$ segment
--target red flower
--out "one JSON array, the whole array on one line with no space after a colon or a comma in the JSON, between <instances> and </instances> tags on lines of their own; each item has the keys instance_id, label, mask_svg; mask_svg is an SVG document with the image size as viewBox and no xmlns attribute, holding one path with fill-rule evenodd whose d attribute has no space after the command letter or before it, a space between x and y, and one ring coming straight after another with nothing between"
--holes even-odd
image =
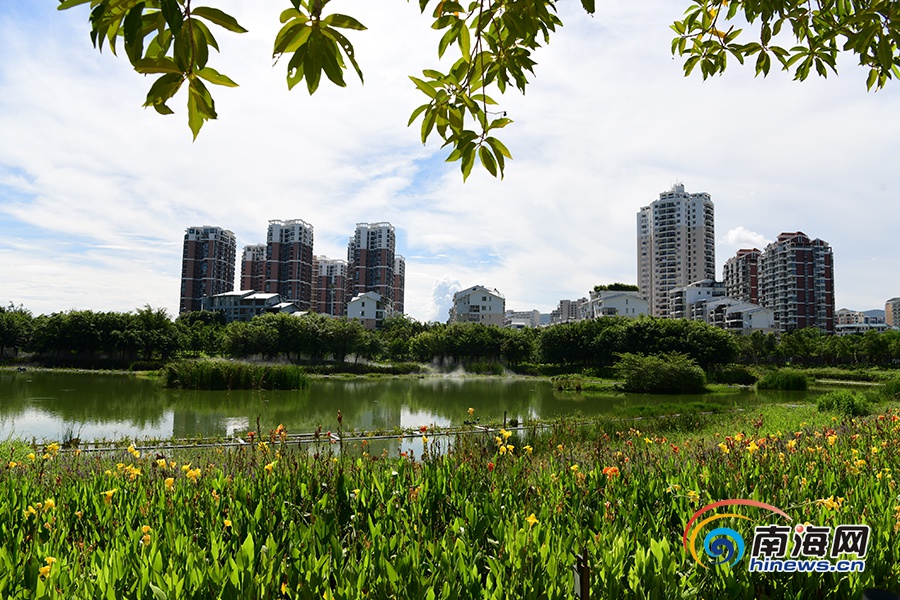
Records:
<instances>
[{"instance_id":1,"label":"red flower","mask_svg":"<svg viewBox=\"0 0 900 600\"><path fill-rule=\"evenodd\" d=\"M420 432L425 433L427 430L427 426L425 425L423 425L419 427L420 431Z\"/></svg>"},{"instance_id":2,"label":"red flower","mask_svg":"<svg viewBox=\"0 0 900 600\"><path fill-rule=\"evenodd\" d=\"M489 472L491 472L494 470L495 466L496 465L492 462L488 462L487 467Z\"/></svg>"}]
</instances>

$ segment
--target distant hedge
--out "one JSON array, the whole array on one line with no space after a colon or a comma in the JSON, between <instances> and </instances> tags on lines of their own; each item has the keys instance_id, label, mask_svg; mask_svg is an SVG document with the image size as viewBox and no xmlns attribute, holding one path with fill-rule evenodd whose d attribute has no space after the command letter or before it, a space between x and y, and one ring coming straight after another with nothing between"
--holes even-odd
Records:
<instances>
[{"instance_id":1,"label":"distant hedge","mask_svg":"<svg viewBox=\"0 0 900 600\"><path fill-rule=\"evenodd\" d=\"M701 393L706 391L706 375L693 359L683 354L677 353L644 356L639 354L626 353L620 355L616 367L619 376L623 381L622 388L628 392L659 394L678 394Z\"/></svg>"}]
</instances>

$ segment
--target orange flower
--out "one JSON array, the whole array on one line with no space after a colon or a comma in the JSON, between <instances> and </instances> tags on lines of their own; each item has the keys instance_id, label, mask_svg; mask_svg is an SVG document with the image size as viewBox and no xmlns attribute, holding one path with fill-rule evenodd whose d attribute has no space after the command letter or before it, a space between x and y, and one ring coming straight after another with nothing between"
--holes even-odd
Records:
<instances>
[{"instance_id":1,"label":"orange flower","mask_svg":"<svg viewBox=\"0 0 900 600\"><path fill-rule=\"evenodd\" d=\"M612 477L619 476L620 474L619 468L614 466L611 466L603 468L602 473L607 476L611 478Z\"/></svg>"}]
</instances>

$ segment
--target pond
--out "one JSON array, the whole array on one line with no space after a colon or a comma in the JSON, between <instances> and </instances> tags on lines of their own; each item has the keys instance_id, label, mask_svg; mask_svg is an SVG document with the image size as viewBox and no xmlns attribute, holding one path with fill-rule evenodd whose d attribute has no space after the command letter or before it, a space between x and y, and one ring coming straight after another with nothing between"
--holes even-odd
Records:
<instances>
[{"instance_id":1,"label":"pond","mask_svg":"<svg viewBox=\"0 0 900 600\"><path fill-rule=\"evenodd\" d=\"M717 403L727 408L747 408L763 402L801 402L820 392L757 392L749 388L699 396L654 396L634 394L554 392L549 381L519 378L484 378L430 376L423 378L329 378L312 380L308 388L295 391L201 391L164 389L156 380L128 375L30 370L26 372L0 371L0 439L15 438L42 441L61 440L75 436L83 441L106 439L229 437L257 429L257 418L263 432L282 424L292 433L337 429L336 413L342 410L344 430L385 431L429 425L443 426L462 425L470 408L475 408L474 416L484 422L511 419L555 418L560 416L614 414L643 405L690 402Z\"/></svg>"}]
</instances>

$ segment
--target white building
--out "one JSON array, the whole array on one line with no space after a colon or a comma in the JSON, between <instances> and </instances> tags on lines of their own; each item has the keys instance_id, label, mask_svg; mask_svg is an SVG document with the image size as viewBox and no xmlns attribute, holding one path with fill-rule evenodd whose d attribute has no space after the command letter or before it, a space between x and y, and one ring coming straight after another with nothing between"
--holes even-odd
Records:
<instances>
[{"instance_id":1,"label":"white building","mask_svg":"<svg viewBox=\"0 0 900 600\"><path fill-rule=\"evenodd\" d=\"M590 299L584 305L582 314L584 319L594 319L603 317L618 316L633 318L649 314L649 303L640 296L639 292L629 291L591 290Z\"/></svg>"},{"instance_id":2,"label":"white building","mask_svg":"<svg viewBox=\"0 0 900 600\"><path fill-rule=\"evenodd\" d=\"M727 297L708 301L702 304L702 319L707 323L741 335L748 335L753 332L772 333L776 332L774 310L737 299Z\"/></svg>"},{"instance_id":3,"label":"white building","mask_svg":"<svg viewBox=\"0 0 900 600\"><path fill-rule=\"evenodd\" d=\"M669 301L668 292L673 288L686 286L692 282L705 279L715 280L715 239L713 203L708 193L685 193L683 184L677 183L670 190L659 194L659 199L640 209L637 216L637 231L638 281L641 297L648 301L651 315L662 317L668 316Z\"/></svg>"},{"instance_id":4,"label":"white building","mask_svg":"<svg viewBox=\"0 0 900 600\"><path fill-rule=\"evenodd\" d=\"M205 311L217 311L223 313L226 323L237 321L249 321L255 316L267 313L277 313L282 312L291 314L301 312L300 307L294 302L284 302L278 293L262 293L251 290L242 290L219 294L203 298L201 302L201 309Z\"/></svg>"},{"instance_id":5,"label":"white building","mask_svg":"<svg viewBox=\"0 0 900 600\"><path fill-rule=\"evenodd\" d=\"M370 330L380 328L384 319L393 316L392 304L391 300L382 296L375 292L366 292L356 296L350 300L347 306L347 315L349 319L354 319L360 321L365 328Z\"/></svg>"},{"instance_id":6,"label":"white building","mask_svg":"<svg viewBox=\"0 0 900 600\"><path fill-rule=\"evenodd\" d=\"M504 327L515 329L532 328L540 327L541 323L541 313L537 310L529 311L505 311Z\"/></svg>"},{"instance_id":7,"label":"white building","mask_svg":"<svg viewBox=\"0 0 900 600\"><path fill-rule=\"evenodd\" d=\"M726 296L726 289L724 283L706 279L684 286L671 289L668 293L668 302L667 317L672 318L685 318L695 320L703 320L704 311L702 304Z\"/></svg>"},{"instance_id":8,"label":"white building","mask_svg":"<svg viewBox=\"0 0 900 600\"><path fill-rule=\"evenodd\" d=\"M454 294L453 305L450 310L448 323L472 322L503 327L505 312L505 297L495 289L489 289L481 285L477 285Z\"/></svg>"},{"instance_id":9,"label":"white building","mask_svg":"<svg viewBox=\"0 0 900 600\"><path fill-rule=\"evenodd\" d=\"M577 321L582 318L584 307L588 302L587 298L583 298L576 300L572 300L564 299L560 300L557 308L551 312L550 321L551 324L558 324Z\"/></svg>"}]
</instances>

